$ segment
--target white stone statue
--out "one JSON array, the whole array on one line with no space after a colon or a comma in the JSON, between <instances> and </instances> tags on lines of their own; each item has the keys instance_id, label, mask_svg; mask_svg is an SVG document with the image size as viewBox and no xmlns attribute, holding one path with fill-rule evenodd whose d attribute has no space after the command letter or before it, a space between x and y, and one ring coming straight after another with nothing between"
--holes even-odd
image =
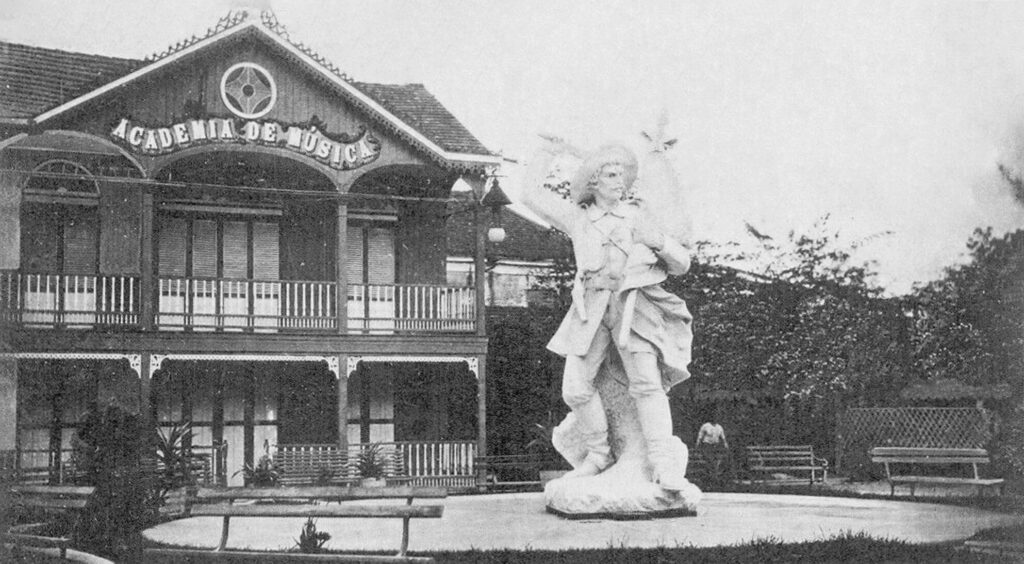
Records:
<instances>
[{"instance_id":1,"label":"white stone statue","mask_svg":"<svg viewBox=\"0 0 1024 564\"><path fill-rule=\"evenodd\" d=\"M690 268L690 253L681 240L689 236L689 224L679 206L678 184L663 152L668 145L652 138L653 149L644 164L653 174L647 176L647 184L660 183L650 191L662 200L656 203L644 199L644 193L628 198L639 167L634 153L622 145L607 145L584 157L570 185L570 201L544 187L554 157L563 154L581 155L579 151L556 139L548 138L548 143L531 165L523 192L524 205L572 238L577 269L571 308L547 347L566 358L561 393L572 413L559 426L554 438L555 445L575 469L544 488L549 510L568 515L606 514L611 515L693 512L702 492L686 479L687 447L673 434L667 390L688 377L692 336L690 314L684 301L661 287L668 274L683 274Z\"/></svg>"}]
</instances>

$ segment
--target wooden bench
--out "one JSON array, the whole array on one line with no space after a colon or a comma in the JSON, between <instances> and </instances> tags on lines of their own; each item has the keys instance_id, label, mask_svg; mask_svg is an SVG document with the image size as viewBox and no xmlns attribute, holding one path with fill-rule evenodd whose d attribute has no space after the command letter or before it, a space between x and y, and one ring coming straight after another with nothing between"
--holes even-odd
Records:
<instances>
[{"instance_id":1,"label":"wooden bench","mask_svg":"<svg viewBox=\"0 0 1024 564\"><path fill-rule=\"evenodd\" d=\"M157 548L145 549L143 561L178 562L251 562L265 560L276 562L333 561L432 562L433 558L407 556L410 520L414 518L442 518L444 504L412 505L415 499L444 499L448 491L441 487L394 486L369 488L348 486L321 486L317 487L252 488L199 488L189 516L218 516L223 518L221 536L218 546L214 550ZM401 518L403 523L400 550L394 555L311 554L274 552L234 551L226 550L232 517ZM350 504L347 500L406 499L405 505L391 504ZM242 500L275 503L235 504L235 500Z\"/></svg>"},{"instance_id":2,"label":"wooden bench","mask_svg":"<svg viewBox=\"0 0 1024 564\"><path fill-rule=\"evenodd\" d=\"M820 474L820 481L827 480L828 461L823 458L814 455L812 445L779 445L777 446L746 446L746 452L748 468L752 474L752 480L757 481L755 476L765 476L775 473L809 472L809 483L813 485Z\"/></svg>"},{"instance_id":3,"label":"wooden bench","mask_svg":"<svg viewBox=\"0 0 1024 564\"><path fill-rule=\"evenodd\" d=\"M95 488L91 486L57 486L35 485L17 485L10 488L12 506L17 511L25 512L34 517L39 514L70 516L76 516L86 505ZM66 553L71 542L70 538L63 536L56 537L44 534L54 527L52 522L36 522L12 525L4 537L16 548L26 546L41 548L57 548L62 559L66 558Z\"/></svg>"},{"instance_id":4,"label":"wooden bench","mask_svg":"<svg viewBox=\"0 0 1024 564\"><path fill-rule=\"evenodd\" d=\"M484 488L520 488L537 487L542 484L540 473L541 469L550 462L549 458L542 455L528 454L518 455L501 455L479 456L474 459L474 466L478 472L482 471L485 476L485 482L479 485Z\"/></svg>"},{"instance_id":5,"label":"wooden bench","mask_svg":"<svg viewBox=\"0 0 1024 564\"><path fill-rule=\"evenodd\" d=\"M977 465L991 463L986 449L887 447L876 447L869 450L869 454L873 463L880 463L885 466L886 476L891 488L891 497L895 495L896 484L908 484L910 488L910 496L914 496L916 485L920 483L947 485L957 485L962 484L978 486L978 492L980 496L985 488L998 488L1001 494L1004 486L1004 480L995 478L981 478ZM925 475L894 474L892 466L896 464L931 465L970 465L973 475L969 477Z\"/></svg>"}]
</instances>

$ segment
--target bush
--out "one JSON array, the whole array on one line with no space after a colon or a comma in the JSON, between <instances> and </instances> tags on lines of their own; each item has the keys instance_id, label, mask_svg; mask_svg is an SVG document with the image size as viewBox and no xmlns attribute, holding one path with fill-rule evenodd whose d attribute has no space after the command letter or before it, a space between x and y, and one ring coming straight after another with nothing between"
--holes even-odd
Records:
<instances>
[{"instance_id":1,"label":"bush","mask_svg":"<svg viewBox=\"0 0 1024 564\"><path fill-rule=\"evenodd\" d=\"M245 464L235 475L241 473L247 485L255 487L276 487L280 478L280 473L273 459L267 455L262 455L255 465Z\"/></svg>"},{"instance_id":2,"label":"bush","mask_svg":"<svg viewBox=\"0 0 1024 564\"><path fill-rule=\"evenodd\" d=\"M76 468L79 472L78 482L96 488L75 528L73 536L76 546L88 552L120 560L129 559L131 552L139 547L139 533L157 522L161 500L157 480L149 469L153 461L153 446L149 440L151 433L145 433L141 417L116 406L107 406L91 410L85 417L74 440L74 456Z\"/></svg>"},{"instance_id":3,"label":"bush","mask_svg":"<svg viewBox=\"0 0 1024 564\"><path fill-rule=\"evenodd\" d=\"M1007 478L1019 480L1024 479L1024 401L1014 408L1008 417L1004 418L993 441L991 450L997 470Z\"/></svg>"}]
</instances>

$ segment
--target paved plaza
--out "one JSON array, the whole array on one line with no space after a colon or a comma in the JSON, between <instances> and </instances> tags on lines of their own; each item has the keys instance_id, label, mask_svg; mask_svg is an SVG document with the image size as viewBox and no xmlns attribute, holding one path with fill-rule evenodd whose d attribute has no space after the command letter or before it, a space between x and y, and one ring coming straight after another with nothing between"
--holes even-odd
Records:
<instances>
[{"instance_id":1,"label":"paved plaza","mask_svg":"<svg viewBox=\"0 0 1024 564\"><path fill-rule=\"evenodd\" d=\"M706 493L696 517L625 521L605 519L568 520L546 513L541 492L448 497L443 519L415 520L411 526L410 551L513 549L552 550L582 548L734 545L766 537L786 542L813 541L851 532L918 543L964 540L983 529L1024 522L1024 515L1014 515L955 505L871 499L736 493ZM332 534L328 549L394 551L400 543L400 520L339 519L319 519L318 528ZM229 549L278 550L292 548L303 524L302 518L233 518ZM220 538L220 518L196 517L164 523L145 532L146 538L163 543L214 548Z\"/></svg>"}]
</instances>

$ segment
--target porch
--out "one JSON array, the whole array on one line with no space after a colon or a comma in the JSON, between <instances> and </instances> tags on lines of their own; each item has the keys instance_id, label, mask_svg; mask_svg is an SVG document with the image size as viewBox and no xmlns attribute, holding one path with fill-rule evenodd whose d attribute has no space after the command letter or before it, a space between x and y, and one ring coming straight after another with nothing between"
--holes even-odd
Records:
<instances>
[{"instance_id":1,"label":"porch","mask_svg":"<svg viewBox=\"0 0 1024 564\"><path fill-rule=\"evenodd\" d=\"M475 489L477 485L474 464L476 445L472 440L449 441L393 441L376 443L386 452L397 453L396 459L402 463L395 471L396 477L411 485L444 486L454 491ZM77 476L72 449L63 447L60 451L44 449L22 449L0 452L0 476L11 477L22 483L45 484L73 484ZM226 485L232 471L227 464L232 446L239 448L224 441L216 445L194 445L189 448L196 462L196 485ZM268 454L274 459L308 460L310 465L338 451L338 444L279 444L270 446ZM348 444L348 460L354 460L357 454L372 443Z\"/></svg>"},{"instance_id":2,"label":"porch","mask_svg":"<svg viewBox=\"0 0 1024 564\"><path fill-rule=\"evenodd\" d=\"M0 322L30 328L92 329L98 327L140 328L150 326L159 331L228 331L266 333L289 332L336 332L342 322L349 334L432 333L474 333L477 327L475 288L416 284L345 284L346 308L340 312L338 306L339 283L326 281L268 280L213 278L156 277L154 293L142 287L142 276L38 274L7 270L0 272ZM155 294L154 300L146 300L145 296Z\"/></svg>"}]
</instances>

